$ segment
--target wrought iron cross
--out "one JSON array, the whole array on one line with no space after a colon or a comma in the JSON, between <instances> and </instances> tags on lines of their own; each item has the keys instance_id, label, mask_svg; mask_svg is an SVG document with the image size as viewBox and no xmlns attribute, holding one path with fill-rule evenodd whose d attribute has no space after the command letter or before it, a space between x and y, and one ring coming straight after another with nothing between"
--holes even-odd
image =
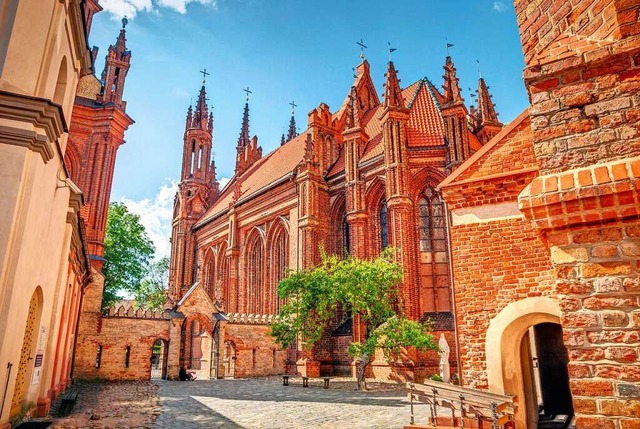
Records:
<instances>
[{"instance_id":1,"label":"wrought iron cross","mask_svg":"<svg viewBox=\"0 0 640 429\"><path fill-rule=\"evenodd\" d=\"M249 99L249 94L253 93L251 92L253 91L250 91L249 87L246 88L242 90L246 93L246 99L247 103Z\"/></svg>"},{"instance_id":2,"label":"wrought iron cross","mask_svg":"<svg viewBox=\"0 0 640 429\"><path fill-rule=\"evenodd\" d=\"M358 45L361 47L361 53L360 58L364 60L365 56L364 53L364 49L368 48L367 47L366 44L365 46L362 38L357 44Z\"/></svg>"},{"instance_id":3,"label":"wrought iron cross","mask_svg":"<svg viewBox=\"0 0 640 429\"><path fill-rule=\"evenodd\" d=\"M294 101L293 101L288 104L292 107L291 114L294 115L295 109L297 106Z\"/></svg>"},{"instance_id":4,"label":"wrought iron cross","mask_svg":"<svg viewBox=\"0 0 640 429\"><path fill-rule=\"evenodd\" d=\"M122 23L122 28L124 29L128 23L128 20L126 16L124 16L121 21Z\"/></svg>"},{"instance_id":5,"label":"wrought iron cross","mask_svg":"<svg viewBox=\"0 0 640 429\"><path fill-rule=\"evenodd\" d=\"M206 71L206 68L204 68L204 70L199 72L203 74L203 84L204 84L206 80L206 76L210 75L211 74Z\"/></svg>"}]
</instances>

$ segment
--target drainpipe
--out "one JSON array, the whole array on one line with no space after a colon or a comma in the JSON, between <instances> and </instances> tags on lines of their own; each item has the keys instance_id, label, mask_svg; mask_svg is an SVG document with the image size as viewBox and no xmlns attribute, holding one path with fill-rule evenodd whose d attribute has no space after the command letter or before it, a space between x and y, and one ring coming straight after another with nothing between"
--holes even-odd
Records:
<instances>
[{"instance_id":1,"label":"drainpipe","mask_svg":"<svg viewBox=\"0 0 640 429\"><path fill-rule=\"evenodd\" d=\"M448 204L444 198L442 198L446 215L446 230L448 245L448 263L450 283L451 293L451 306L454 317L454 330L456 353L457 368L459 384L462 388L463 382L460 352L460 347L458 331L458 315L456 305L453 269L452 246L450 229L451 231L451 214L448 208Z\"/></svg>"}]
</instances>

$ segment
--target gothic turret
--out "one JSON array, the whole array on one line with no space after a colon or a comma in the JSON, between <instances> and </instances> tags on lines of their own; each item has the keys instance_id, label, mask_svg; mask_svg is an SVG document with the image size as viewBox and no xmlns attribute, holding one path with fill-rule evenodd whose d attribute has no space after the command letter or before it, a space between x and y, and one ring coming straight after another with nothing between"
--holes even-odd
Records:
<instances>
[{"instance_id":1,"label":"gothic turret","mask_svg":"<svg viewBox=\"0 0 640 429\"><path fill-rule=\"evenodd\" d=\"M479 139L483 144L487 142L502 130L503 124L499 121L488 87L481 75L478 82L477 99L477 109L474 113L476 122L474 131L477 135Z\"/></svg>"},{"instance_id":2,"label":"gothic turret","mask_svg":"<svg viewBox=\"0 0 640 429\"><path fill-rule=\"evenodd\" d=\"M249 111L248 96L249 92L247 92L247 95L244 109L242 122L240 134L238 140L237 146L237 150L238 154L244 151L244 148L249 145L251 141L249 131Z\"/></svg>"},{"instance_id":3,"label":"gothic turret","mask_svg":"<svg viewBox=\"0 0 640 429\"><path fill-rule=\"evenodd\" d=\"M443 105L447 105L463 103L461 92L459 85L459 80L457 76L455 67L450 56L447 55L444 67L445 73L443 77L444 81L443 88Z\"/></svg>"},{"instance_id":4,"label":"gothic turret","mask_svg":"<svg viewBox=\"0 0 640 429\"><path fill-rule=\"evenodd\" d=\"M125 28L128 22L126 18L122 19L122 28L116 41L115 45L111 45L106 56L104 69L101 76L101 80L102 86L98 101L105 104L112 103L125 110L126 106L126 102L122 100L126 76L130 66L131 52L126 47L126 32Z\"/></svg>"},{"instance_id":5,"label":"gothic turret","mask_svg":"<svg viewBox=\"0 0 640 429\"><path fill-rule=\"evenodd\" d=\"M208 110L205 83L204 80L194 110L190 105L187 111L186 125L183 142L183 157L181 177L175 201L172 235L172 245L175 250L172 253L168 295L172 301L177 302L196 279L196 271L197 263L195 254L186 250L197 248L191 228L218 196L219 186L215 176L215 163L212 156L213 117Z\"/></svg>"},{"instance_id":6,"label":"gothic turret","mask_svg":"<svg viewBox=\"0 0 640 429\"><path fill-rule=\"evenodd\" d=\"M469 140L469 130L467 124L467 119L468 113L463 100L455 67L450 56L447 56L445 61L443 81L443 91L441 103L441 109L445 130L445 134L446 142L449 147L449 165L452 170L471 155L471 150Z\"/></svg>"},{"instance_id":7,"label":"gothic turret","mask_svg":"<svg viewBox=\"0 0 640 429\"><path fill-rule=\"evenodd\" d=\"M400 81L397 76L397 72L392 61L389 61L386 75L386 81L384 85L385 88L383 106L385 108L391 107L396 108L405 108L404 101L402 94L402 91L400 87Z\"/></svg>"},{"instance_id":8,"label":"gothic turret","mask_svg":"<svg viewBox=\"0 0 640 429\"><path fill-rule=\"evenodd\" d=\"M296 130L296 124L294 115L292 110L292 115L290 121L288 133L287 137L287 141L289 141L296 137L298 134Z\"/></svg>"}]
</instances>

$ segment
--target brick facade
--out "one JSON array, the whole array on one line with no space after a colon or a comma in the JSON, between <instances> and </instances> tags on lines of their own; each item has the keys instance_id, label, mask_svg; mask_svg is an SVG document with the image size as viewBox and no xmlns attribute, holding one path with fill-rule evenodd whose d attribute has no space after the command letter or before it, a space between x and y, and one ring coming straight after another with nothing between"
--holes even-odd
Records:
<instances>
[{"instance_id":1,"label":"brick facade","mask_svg":"<svg viewBox=\"0 0 640 429\"><path fill-rule=\"evenodd\" d=\"M404 282L400 289L400 310L413 319L435 319L437 328L451 337L453 326L444 207L434 188L453 167L481 147L480 140L466 124L467 109L462 100L452 60L448 57L445 64L446 79L443 93L424 78L402 90L393 62L388 65L383 103L379 99L366 59L357 66L355 80L343 104L333 113L324 102L309 113L307 131L297 136L293 133L273 152L263 156L256 137L249 137L249 100L245 104L239 140L236 173L224 189L218 191L215 177L193 171L192 135L200 131L205 148L212 147L212 129L193 119L196 114L206 115L203 85L195 111L189 108L185 133L182 180L175 204L170 287L173 302L178 302L189 288L197 284L207 292L218 311L258 318L274 316L278 311L277 284L287 269L301 269L318 263L321 244L331 253L344 254L345 250L357 257L371 258L388 245L399 249L398 260L404 268ZM328 327L326 335L313 351L289 350L286 356L287 367L291 369L296 360L323 373L345 373L351 369L352 360L346 353L347 343L362 336L361 325L347 318L346 324ZM437 356L425 355L419 369L409 371L422 377L427 370L437 372ZM265 355L266 362L255 364L254 375L274 363ZM206 149L203 166L214 165ZM195 209L193 203L199 195L207 195ZM480 119L476 132L489 124ZM500 126L493 111L494 124Z\"/></svg>"},{"instance_id":2,"label":"brick facade","mask_svg":"<svg viewBox=\"0 0 640 429\"><path fill-rule=\"evenodd\" d=\"M505 344L517 349L529 327L541 323L561 324L569 361L567 367L576 428L637 428L638 385L637 326L634 315L638 310L638 190L640 142L639 114L640 32L638 2L606 1L568 3L537 1L515 1L526 65L524 76L532 106L440 185L452 214L451 229L456 314L463 382L468 385L518 395L517 427L530 427L538 418L519 356L504 350Z\"/></svg>"}]
</instances>

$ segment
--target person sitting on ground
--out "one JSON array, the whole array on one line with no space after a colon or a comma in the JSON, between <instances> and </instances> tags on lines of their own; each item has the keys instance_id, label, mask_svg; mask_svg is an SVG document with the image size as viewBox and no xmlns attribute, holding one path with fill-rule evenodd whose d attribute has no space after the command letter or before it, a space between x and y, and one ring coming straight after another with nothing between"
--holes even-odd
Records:
<instances>
[{"instance_id":1,"label":"person sitting on ground","mask_svg":"<svg viewBox=\"0 0 640 429\"><path fill-rule=\"evenodd\" d=\"M182 381L191 381L196 379L196 378L191 371L187 371L185 366L184 364L180 367L179 374L179 380Z\"/></svg>"}]
</instances>

